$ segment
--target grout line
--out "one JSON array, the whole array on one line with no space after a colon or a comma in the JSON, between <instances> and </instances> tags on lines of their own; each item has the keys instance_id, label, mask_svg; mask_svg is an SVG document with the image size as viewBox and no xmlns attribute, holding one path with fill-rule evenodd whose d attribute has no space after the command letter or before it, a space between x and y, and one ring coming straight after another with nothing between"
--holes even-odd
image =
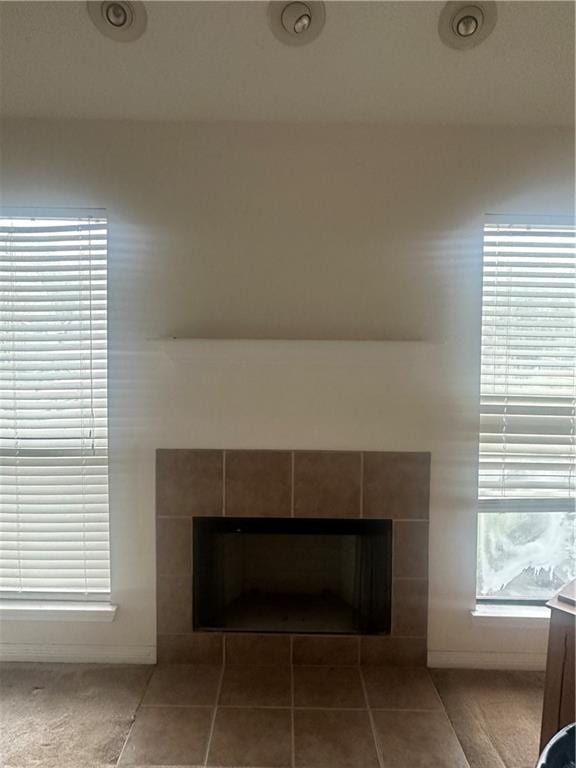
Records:
<instances>
[{"instance_id":1,"label":"grout line","mask_svg":"<svg viewBox=\"0 0 576 768\"><path fill-rule=\"evenodd\" d=\"M304 705L293 706L285 705L243 704L219 704L217 709L278 710L311 711L342 711L346 712L350 711L365 712L369 710L374 711L417 712L438 712L447 713L442 703L435 708L401 707L372 707L367 706L359 707L348 706L344 707ZM155 703L153 704L144 704L138 709L153 709L157 708L168 709L198 709L205 710L213 708L210 704L177 704Z\"/></svg>"},{"instance_id":2,"label":"grout line","mask_svg":"<svg viewBox=\"0 0 576 768\"><path fill-rule=\"evenodd\" d=\"M225 665L222 665L217 689L214 704L213 712L206 748L205 757L202 765L207 767L210 750L212 740L215 728L216 717L222 688L225 669Z\"/></svg>"},{"instance_id":3,"label":"grout line","mask_svg":"<svg viewBox=\"0 0 576 768\"><path fill-rule=\"evenodd\" d=\"M216 709L216 705L204 704L178 704L156 703L154 704L143 705L143 709L155 708L183 710L184 709L200 709L204 710L209 709ZM289 709L289 706L279 706L273 707L269 705L256 706L254 705L224 705L218 704L217 709L252 709L256 708L261 709Z\"/></svg>"},{"instance_id":4,"label":"grout line","mask_svg":"<svg viewBox=\"0 0 576 768\"><path fill-rule=\"evenodd\" d=\"M307 663L303 664L301 663L293 664L294 667L301 668L326 669L335 667L349 669L356 669L359 663L355 662L348 664L318 663ZM260 665L249 664L235 665L236 666L259 666L264 668L268 667L287 666L289 665L272 664Z\"/></svg>"},{"instance_id":5,"label":"grout line","mask_svg":"<svg viewBox=\"0 0 576 768\"><path fill-rule=\"evenodd\" d=\"M283 705L247 704L218 704L218 709L267 710L290 710L337 711L366 711L367 707L335 707L323 706L301 705L297 706ZM142 705L142 709L152 709L156 708L169 709L200 709L204 710L213 708L208 704L175 704L156 703ZM429 710L412 710L415 711L438 711L437 710Z\"/></svg>"},{"instance_id":6,"label":"grout line","mask_svg":"<svg viewBox=\"0 0 576 768\"><path fill-rule=\"evenodd\" d=\"M398 530L397 521L392 520L391 525L391 543L390 566L390 591L389 595L390 599L390 634L393 634L395 601L394 596L395 567L396 565L396 547L398 536Z\"/></svg>"},{"instance_id":7,"label":"grout line","mask_svg":"<svg viewBox=\"0 0 576 768\"><path fill-rule=\"evenodd\" d=\"M360 519L364 518L364 452L360 452Z\"/></svg>"},{"instance_id":8,"label":"grout line","mask_svg":"<svg viewBox=\"0 0 576 768\"><path fill-rule=\"evenodd\" d=\"M294 712L313 712L317 711L326 713L329 712L356 712L365 713L369 711L368 707L354 707L350 706L346 707L317 706L302 705L294 707Z\"/></svg>"},{"instance_id":9,"label":"grout line","mask_svg":"<svg viewBox=\"0 0 576 768\"><path fill-rule=\"evenodd\" d=\"M361 663L362 656L361 653L361 637L357 637L356 639L357 641L356 646L357 644L357 666L360 667Z\"/></svg>"},{"instance_id":10,"label":"grout line","mask_svg":"<svg viewBox=\"0 0 576 768\"><path fill-rule=\"evenodd\" d=\"M226 450L223 450L222 453L222 516L226 516Z\"/></svg>"},{"instance_id":11,"label":"grout line","mask_svg":"<svg viewBox=\"0 0 576 768\"><path fill-rule=\"evenodd\" d=\"M335 668L333 667L348 669L356 669L359 665L358 661L349 664L337 663L318 663L314 664L310 663L304 664L297 664L294 666L303 667L309 667L317 669L322 668Z\"/></svg>"},{"instance_id":12,"label":"grout line","mask_svg":"<svg viewBox=\"0 0 576 768\"><path fill-rule=\"evenodd\" d=\"M195 526L194 517L189 518L190 525L188 546L190 553L190 572L188 575L191 586L191 619L192 629L194 629L194 611L195 601L194 596L196 576L195 571L195 556L194 552L195 546L195 534L194 530Z\"/></svg>"},{"instance_id":13,"label":"grout line","mask_svg":"<svg viewBox=\"0 0 576 768\"><path fill-rule=\"evenodd\" d=\"M294 498L295 480L295 452L291 450L291 512L290 517L294 519L294 510L295 502Z\"/></svg>"},{"instance_id":14,"label":"grout line","mask_svg":"<svg viewBox=\"0 0 576 768\"><path fill-rule=\"evenodd\" d=\"M373 715L369 702L365 680L362 668L360 666L359 671L360 677L363 690L371 729L375 748L379 767L381 768L385 768L384 762L380 752Z\"/></svg>"},{"instance_id":15,"label":"grout line","mask_svg":"<svg viewBox=\"0 0 576 768\"><path fill-rule=\"evenodd\" d=\"M371 709L371 711L394 712L403 712L407 713L409 712L428 713L445 712L444 707L428 708L421 708L413 707L409 708L389 707L375 707Z\"/></svg>"},{"instance_id":16,"label":"grout line","mask_svg":"<svg viewBox=\"0 0 576 768\"><path fill-rule=\"evenodd\" d=\"M294 637L316 638L333 638L356 639L360 641L362 637L375 637L379 638L392 637L391 635L369 635L347 634L335 635L320 633L297 633ZM164 637L189 637L192 635L217 635L220 630L216 631L209 631L201 630L197 632L187 632L181 633L167 632L159 633ZM357 662L349 664L318 663L294 664L298 666L330 667L334 666L343 667L356 667ZM219 662L163 662L164 665L178 666L185 665L219 665ZM226 637L232 634L238 634L248 637L255 635L262 634L257 631L239 631L235 630L230 632L225 630L222 634L224 642ZM243 663L235 663L234 666L255 666L264 667L287 666L287 664L269 663ZM265 637L293 637L288 632L269 632L264 634ZM424 635L394 635L394 639L423 639ZM425 580L416 577L414 580ZM388 665L371 665L374 666L390 666ZM411 576L406 579L411 581Z\"/></svg>"},{"instance_id":17,"label":"grout line","mask_svg":"<svg viewBox=\"0 0 576 768\"><path fill-rule=\"evenodd\" d=\"M429 525L429 519L417 518L401 518L379 517L373 517L365 519L377 520L388 520L392 522L413 523L425 523ZM194 515L189 514L185 515L163 514L160 514L155 516L156 519L193 519ZM221 512L220 514L204 516L210 518L223 516ZM358 519L356 518L326 518L329 519ZM225 495L223 490L223 501Z\"/></svg>"}]
</instances>

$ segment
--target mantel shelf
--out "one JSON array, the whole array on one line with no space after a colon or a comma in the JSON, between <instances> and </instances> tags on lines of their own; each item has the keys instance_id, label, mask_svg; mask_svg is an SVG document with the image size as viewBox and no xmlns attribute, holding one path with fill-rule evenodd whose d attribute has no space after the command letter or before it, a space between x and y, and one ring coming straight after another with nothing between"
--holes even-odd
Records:
<instances>
[{"instance_id":1,"label":"mantel shelf","mask_svg":"<svg viewBox=\"0 0 576 768\"><path fill-rule=\"evenodd\" d=\"M435 343L430 341L415 339L321 339L275 338L236 338L216 337L212 338L208 337L166 337L153 340L162 344L218 344L222 343L237 344L306 344L409 344L415 344L430 345Z\"/></svg>"},{"instance_id":2,"label":"mantel shelf","mask_svg":"<svg viewBox=\"0 0 576 768\"><path fill-rule=\"evenodd\" d=\"M191 367L195 372L200 365L266 366L303 366L309 370L322 366L335 370L367 368L385 370L390 377L394 371L396 376L403 375L408 378L428 378L433 371L439 371L442 345L423 341L379 341L269 339L203 339L175 338L158 340L152 344L173 365L180 367Z\"/></svg>"},{"instance_id":3,"label":"mantel shelf","mask_svg":"<svg viewBox=\"0 0 576 768\"><path fill-rule=\"evenodd\" d=\"M338 359L343 355L347 357L358 357L363 359L378 358L388 355L395 359L417 359L430 356L439 345L431 342L416 340L403 341L397 340L311 340L285 339L247 339L168 338L155 340L154 344L176 363L201 357L239 356L252 358L273 359L287 356L320 359Z\"/></svg>"}]
</instances>

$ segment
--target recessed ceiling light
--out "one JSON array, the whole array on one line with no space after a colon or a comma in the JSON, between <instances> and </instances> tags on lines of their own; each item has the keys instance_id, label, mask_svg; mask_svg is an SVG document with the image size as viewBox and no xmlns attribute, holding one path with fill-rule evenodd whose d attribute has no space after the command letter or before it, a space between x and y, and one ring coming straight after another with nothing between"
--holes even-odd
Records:
<instances>
[{"instance_id":1,"label":"recessed ceiling light","mask_svg":"<svg viewBox=\"0 0 576 768\"><path fill-rule=\"evenodd\" d=\"M305 0L305 2L281 2L274 0L268 5L268 17L270 26L276 38L289 45L304 45L315 39L323 28L325 21L325 12L324 3L319 0Z\"/></svg>"},{"instance_id":2,"label":"recessed ceiling light","mask_svg":"<svg viewBox=\"0 0 576 768\"><path fill-rule=\"evenodd\" d=\"M137 39L144 33L147 23L147 14L143 3L138 0L105 0L101 2L89 0L87 6L90 17L97 28L102 34L118 42L129 42Z\"/></svg>"},{"instance_id":3,"label":"recessed ceiling light","mask_svg":"<svg viewBox=\"0 0 576 768\"><path fill-rule=\"evenodd\" d=\"M106 21L113 26L117 28L125 27L131 25L132 15L131 8L128 3L122 2L109 2L103 4L103 9Z\"/></svg>"},{"instance_id":4,"label":"recessed ceiling light","mask_svg":"<svg viewBox=\"0 0 576 768\"><path fill-rule=\"evenodd\" d=\"M489 0L472 4L464 2L448 2L442 10L439 21L439 33L442 40L449 47L461 50L466 50L476 46L483 42L494 29L496 21L496 3Z\"/></svg>"},{"instance_id":5,"label":"recessed ceiling light","mask_svg":"<svg viewBox=\"0 0 576 768\"><path fill-rule=\"evenodd\" d=\"M466 15L457 20L455 30L458 35L462 37L469 37L477 32L481 23L477 15Z\"/></svg>"}]
</instances>

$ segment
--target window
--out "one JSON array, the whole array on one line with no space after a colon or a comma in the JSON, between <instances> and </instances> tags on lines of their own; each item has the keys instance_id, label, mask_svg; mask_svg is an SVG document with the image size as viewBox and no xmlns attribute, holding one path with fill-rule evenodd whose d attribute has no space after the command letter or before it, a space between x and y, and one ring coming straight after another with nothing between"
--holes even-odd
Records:
<instances>
[{"instance_id":1,"label":"window","mask_svg":"<svg viewBox=\"0 0 576 768\"><path fill-rule=\"evenodd\" d=\"M107 599L110 591L108 498L107 399L107 221L102 215L7 215L0 215L0 594L4 597L43 599Z\"/></svg>"},{"instance_id":2,"label":"window","mask_svg":"<svg viewBox=\"0 0 576 768\"><path fill-rule=\"evenodd\" d=\"M564 583L575 576L575 528L576 464L575 427L576 379L576 232L574 223L546 218L522 222L489 216L484 228L484 246L479 473L478 595L480 599L546 600Z\"/></svg>"}]
</instances>

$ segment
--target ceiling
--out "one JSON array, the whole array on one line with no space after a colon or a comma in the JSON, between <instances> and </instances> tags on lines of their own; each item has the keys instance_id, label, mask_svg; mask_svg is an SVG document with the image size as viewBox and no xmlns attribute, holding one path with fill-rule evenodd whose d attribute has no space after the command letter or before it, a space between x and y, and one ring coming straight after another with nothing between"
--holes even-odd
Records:
<instances>
[{"instance_id":1,"label":"ceiling","mask_svg":"<svg viewBox=\"0 0 576 768\"><path fill-rule=\"evenodd\" d=\"M254 1L147 2L148 28L144 36L133 43L117 43L101 35L91 23L84 2L0 2L0 107L4 115L41 117L225 121L374 121L392 123L463 124L570 125L574 123L574 5L570 2L539 1L498 3L498 21L494 32L481 46L466 52L449 49L440 42L437 28L442 2L328 1L326 26L317 40L304 47L286 47L275 38L267 25L267 3Z\"/></svg>"}]
</instances>

